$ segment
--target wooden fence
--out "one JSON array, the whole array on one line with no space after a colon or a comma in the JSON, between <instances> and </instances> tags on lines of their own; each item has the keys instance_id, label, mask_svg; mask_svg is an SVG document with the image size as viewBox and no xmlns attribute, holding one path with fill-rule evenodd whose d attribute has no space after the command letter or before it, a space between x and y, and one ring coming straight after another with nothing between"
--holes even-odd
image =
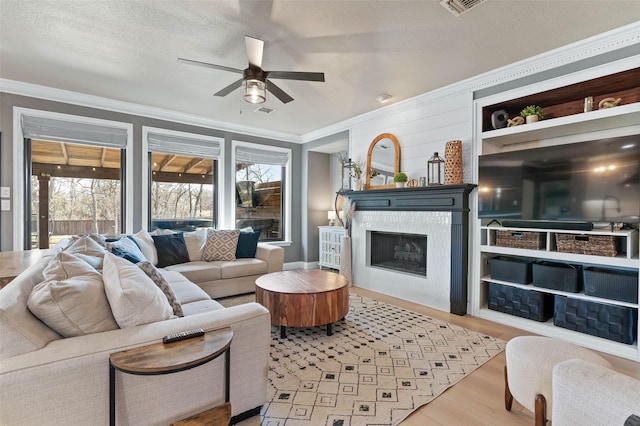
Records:
<instances>
[{"instance_id":1,"label":"wooden fence","mask_svg":"<svg viewBox=\"0 0 640 426\"><path fill-rule=\"evenodd\" d=\"M51 220L49 223L49 229L50 235L73 235L93 233L112 234L116 231L116 227L115 220L99 220L95 222L92 220ZM37 221L32 221L31 226L34 231L38 229Z\"/></svg>"}]
</instances>

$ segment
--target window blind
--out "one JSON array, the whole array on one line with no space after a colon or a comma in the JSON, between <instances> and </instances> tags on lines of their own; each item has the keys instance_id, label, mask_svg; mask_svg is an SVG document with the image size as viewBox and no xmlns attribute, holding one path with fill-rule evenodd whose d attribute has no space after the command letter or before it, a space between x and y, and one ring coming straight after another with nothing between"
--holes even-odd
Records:
<instances>
[{"instance_id":1,"label":"window blind","mask_svg":"<svg viewBox=\"0 0 640 426\"><path fill-rule=\"evenodd\" d=\"M221 143L216 140L207 140L157 133L149 133L148 134L148 149L149 151L191 156L195 156L207 158L218 158L221 151Z\"/></svg>"},{"instance_id":2,"label":"window blind","mask_svg":"<svg viewBox=\"0 0 640 426\"><path fill-rule=\"evenodd\" d=\"M237 162L286 166L289 159L289 152L260 149L240 145L236 146L235 157L235 161Z\"/></svg>"},{"instance_id":3,"label":"window blind","mask_svg":"<svg viewBox=\"0 0 640 426\"><path fill-rule=\"evenodd\" d=\"M106 147L122 149L126 148L128 138L128 134L126 129L113 126L83 123L47 118L23 115L21 124L24 137L31 139L40 139L57 142L61 142L78 143Z\"/></svg>"}]
</instances>

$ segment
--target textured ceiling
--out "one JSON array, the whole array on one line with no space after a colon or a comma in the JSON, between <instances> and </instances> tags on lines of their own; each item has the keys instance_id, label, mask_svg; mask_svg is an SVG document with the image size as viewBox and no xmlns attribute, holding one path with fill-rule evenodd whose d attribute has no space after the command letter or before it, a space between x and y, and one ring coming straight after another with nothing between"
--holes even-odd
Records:
<instances>
[{"instance_id":1,"label":"textured ceiling","mask_svg":"<svg viewBox=\"0 0 640 426\"><path fill-rule=\"evenodd\" d=\"M394 103L600 33L640 20L640 1L488 0L457 18L433 0L408 1L400 0L319 1L315 0L227 0L203 1L125 0L0 0L0 77L171 110L242 126L300 135L381 107L374 98L381 93L391 93ZM178 56L242 69L247 65L244 34L265 40L263 69L270 70L325 72L326 83L277 80L277 84L296 100L285 105L270 95L265 105L276 109L269 115L255 113L256 106L242 102L240 89L223 98L211 96L238 78L237 74L176 63Z\"/></svg>"}]
</instances>

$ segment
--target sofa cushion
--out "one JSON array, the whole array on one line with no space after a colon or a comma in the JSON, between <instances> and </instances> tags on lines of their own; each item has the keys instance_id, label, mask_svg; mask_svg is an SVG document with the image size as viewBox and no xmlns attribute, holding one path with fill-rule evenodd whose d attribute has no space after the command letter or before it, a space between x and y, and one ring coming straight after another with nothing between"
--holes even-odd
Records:
<instances>
[{"instance_id":1,"label":"sofa cushion","mask_svg":"<svg viewBox=\"0 0 640 426\"><path fill-rule=\"evenodd\" d=\"M142 270L135 265L106 251L103 268L103 279L105 286L105 292L109 301L114 318L121 328L125 328L165 320L171 318L173 311L164 294Z\"/></svg>"},{"instance_id":2,"label":"sofa cushion","mask_svg":"<svg viewBox=\"0 0 640 426\"><path fill-rule=\"evenodd\" d=\"M188 232L184 232L184 237L188 252L190 261L197 261L202 260L202 251L203 251L207 236L207 229L196 230L198 231Z\"/></svg>"},{"instance_id":3,"label":"sofa cushion","mask_svg":"<svg viewBox=\"0 0 640 426\"><path fill-rule=\"evenodd\" d=\"M157 252L151 235L145 230L142 230L133 235L133 236L140 249L147 260L151 262L155 265L158 263Z\"/></svg>"},{"instance_id":4,"label":"sofa cushion","mask_svg":"<svg viewBox=\"0 0 640 426\"><path fill-rule=\"evenodd\" d=\"M157 285L166 297L173 310L174 315L180 317L184 316L181 305L178 301L171 287L159 270L148 261L144 261L136 264L139 268L143 270L148 277Z\"/></svg>"},{"instance_id":5,"label":"sofa cushion","mask_svg":"<svg viewBox=\"0 0 640 426\"><path fill-rule=\"evenodd\" d=\"M67 253L72 254L83 260L92 266L95 270L101 270L105 248L97 242L90 236L82 236L73 238L69 245L63 250Z\"/></svg>"},{"instance_id":6,"label":"sofa cushion","mask_svg":"<svg viewBox=\"0 0 640 426\"><path fill-rule=\"evenodd\" d=\"M221 304L214 300L210 299L206 300L198 301L187 304L184 305L185 316L188 316L203 313L219 310L226 309Z\"/></svg>"},{"instance_id":7,"label":"sofa cushion","mask_svg":"<svg viewBox=\"0 0 640 426\"><path fill-rule=\"evenodd\" d=\"M222 262L195 261L182 264L167 266L164 270L178 272L185 276L186 278L194 283L207 282L221 279L221 275L220 266Z\"/></svg>"},{"instance_id":8,"label":"sofa cushion","mask_svg":"<svg viewBox=\"0 0 640 426\"><path fill-rule=\"evenodd\" d=\"M260 236L260 232L243 232L241 231L239 235L237 247L236 252L236 258L255 258L257 247L258 241Z\"/></svg>"},{"instance_id":9,"label":"sofa cushion","mask_svg":"<svg viewBox=\"0 0 640 426\"><path fill-rule=\"evenodd\" d=\"M210 300L211 298L208 294L197 285L187 279L185 276L178 272L172 271L168 271L164 269L160 269L160 271L171 287L178 301L183 305L197 301L206 300Z\"/></svg>"},{"instance_id":10,"label":"sofa cushion","mask_svg":"<svg viewBox=\"0 0 640 426\"><path fill-rule=\"evenodd\" d=\"M52 280L44 281L35 287L28 299L28 307L37 317L55 331L65 337L71 337L118 329L118 325L113 316L105 292L101 275L95 271L62 280Z\"/></svg>"},{"instance_id":11,"label":"sofa cushion","mask_svg":"<svg viewBox=\"0 0 640 426\"><path fill-rule=\"evenodd\" d=\"M116 241L105 243L106 249L115 255L133 263L141 262L147 260L136 241L132 236L125 236Z\"/></svg>"},{"instance_id":12,"label":"sofa cushion","mask_svg":"<svg viewBox=\"0 0 640 426\"><path fill-rule=\"evenodd\" d=\"M238 259L233 262L222 262L220 266L221 274L221 278L224 279L235 278L244 276L266 274L268 271L268 264L262 260L256 259Z\"/></svg>"},{"instance_id":13,"label":"sofa cushion","mask_svg":"<svg viewBox=\"0 0 640 426\"><path fill-rule=\"evenodd\" d=\"M53 340L60 339L60 335L40 321L27 307L27 300L33 288L43 280L42 268L50 261L50 257L46 256L32 265L1 290L0 305L0 335L3 339L0 343L0 360L40 349Z\"/></svg>"},{"instance_id":14,"label":"sofa cushion","mask_svg":"<svg viewBox=\"0 0 640 426\"><path fill-rule=\"evenodd\" d=\"M237 247L240 230L217 230L209 229L207 232L207 238L203 252L202 259L206 261L232 261L236 259L235 255Z\"/></svg>"},{"instance_id":15,"label":"sofa cushion","mask_svg":"<svg viewBox=\"0 0 640 426\"><path fill-rule=\"evenodd\" d=\"M162 267L189 262L189 255L185 241L182 233L173 233L175 234L161 235L152 235L158 258L157 266Z\"/></svg>"},{"instance_id":16,"label":"sofa cushion","mask_svg":"<svg viewBox=\"0 0 640 426\"><path fill-rule=\"evenodd\" d=\"M48 280L63 280L77 276L98 272L90 264L73 254L67 252L67 251L63 251L51 257L49 263L43 268L43 281Z\"/></svg>"}]
</instances>

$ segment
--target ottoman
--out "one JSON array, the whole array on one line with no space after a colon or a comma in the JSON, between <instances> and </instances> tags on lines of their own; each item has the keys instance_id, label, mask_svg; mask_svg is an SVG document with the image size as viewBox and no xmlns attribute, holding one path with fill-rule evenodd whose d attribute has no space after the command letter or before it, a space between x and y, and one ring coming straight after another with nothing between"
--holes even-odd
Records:
<instances>
[{"instance_id":1,"label":"ottoman","mask_svg":"<svg viewBox=\"0 0 640 426\"><path fill-rule=\"evenodd\" d=\"M572 359L580 359L610 368L611 364L606 360L592 351L573 344L552 338L536 336L520 336L511 339L506 346L505 387L505 407L509 412L514 398L524 407L535 413L535 426L545 426L548 418L551 418L552 408L552 372L555 365L561 362Z\"/></svg>"}]
</instances>

